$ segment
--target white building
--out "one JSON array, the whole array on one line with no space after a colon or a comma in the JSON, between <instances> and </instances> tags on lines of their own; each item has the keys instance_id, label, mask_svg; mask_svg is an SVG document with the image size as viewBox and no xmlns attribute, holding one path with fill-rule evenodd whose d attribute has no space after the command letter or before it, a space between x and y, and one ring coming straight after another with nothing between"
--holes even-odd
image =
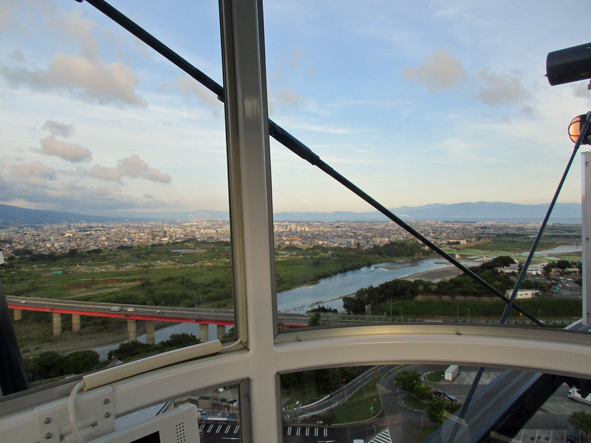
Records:
<instances>
[{"instance_id":1,"label":"white building","mask_svg":"<svg viewBox=\"0 0 591 443\"><path fill-rule=\"evenodd\" d=\"M541 294L539 290L531 289L519 289L515 299L528 299L537 297L541 295ZM508 289L505 293L507 297L511 296L513 291Z\"/></svg>"}]
</instances>

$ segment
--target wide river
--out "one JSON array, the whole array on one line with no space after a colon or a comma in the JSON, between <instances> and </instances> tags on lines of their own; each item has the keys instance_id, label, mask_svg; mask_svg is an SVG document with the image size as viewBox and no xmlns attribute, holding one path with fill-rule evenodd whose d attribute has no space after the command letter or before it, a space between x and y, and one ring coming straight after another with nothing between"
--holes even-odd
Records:
<instances>
[{"instance_id":1,"label":"wide river","mask_svg":"<svg viewBox=\"0 0 591 443\"><path fill-rule=\"evenodd\" d=\"M445 267L454 266L440 258L435 259L426 259L419 262L408 262L406 267L399 267L395 269L391 269L405 264L399 262L389 263L382 263L335 275L321 280L315 285L301 287L279 293L277 297L278 311L283 312L305 312L318 305L322 305L339 310L343 310L342 297L354 294L357 290L371 285L376 286L388 281L431 270ZM581 251L581 246L560 246L553 249L536 251L540 254L554 254ZM482 262L461 262L467 266L474 266ZM528 252L522 255L528 256Z\"/></svg>"},{"instance_id":2,"label":"wide river","mask_svg":"<svg viewBox=\"0 0 591 443\"><path fill-rule=\"evenodd\" d=\"M323 305L341 311L343 307L342 297L355 294L357 290L371 285L376 286L388 281L431 270L451 266L439 257L438 259L427 259L416 262L401 263L401 262L382 263L343 273L322 279L315 285L305 286L282 292L277 294L277 304L279 312L305 312L318 305Z\"/></svg>"}]
</instances>

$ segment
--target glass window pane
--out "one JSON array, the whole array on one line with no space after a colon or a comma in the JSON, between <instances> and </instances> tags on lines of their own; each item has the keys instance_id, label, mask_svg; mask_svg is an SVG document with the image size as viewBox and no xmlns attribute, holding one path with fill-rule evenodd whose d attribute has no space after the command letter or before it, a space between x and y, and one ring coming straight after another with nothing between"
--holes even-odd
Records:
<instances>
[{"instance_id":1,"label":"glass window pane","mask_svg":"<svg viewBox=\"0 0 591 443\"><path fill-rule=\"evenodd\" d=\"M579 99L565 90L584 90L583 84L554 88L542 81L544 59L551 48L558 49L586 41L581 29L573 29L562 10L551 13L552 3L544 13L516 3L505 9L492 0L455 9L442 5L376 3L372 5L300 2L296 4L265 1L269 110L272 120L302 142L332 168L398 216L403 222L483 279L491 287L485 288L437 254L430 254L416 239L327 175L274 141L271 145L275 216L277 307L285 324L318 323L314 310L324 310L323 323L335 323L330 313L348 313L346 325L361 321L406 321L499 322L505 305L501 299L511 293L572 151L565 133L569 121L578 114ZM535 325L537 321L566 324L581 317L580 169L574 163L556 206L525 281L510 322ZM548 40L547 28L560 29L565 41ZM360 289L379 288L380 295L368 292L354 297ZM386 291L379 285L401 278ZM412 241L405 252L392 251L407 245L401 241ZM343 297L353 297L345 307Z\"/></svg>"},{"instance_id":2,"label":"glass window pane","mask_svg":"<svg viewBox=\"0 0 591 443\"><path fill-rule=\"evenodd\" d=\"M552 375L496 368L484 370L466 413L460 418L461 411L480 368L454 365L402 365L395 366L357 367L325 369L281 375L283 430L283 442L300 441L306 437L338 441L393 442L456 442L479 441L484 437L499 441L543 441L554 442L577 441L583 428L583 420L591 417L591 404L587 399L589 381Z\"/></svg>"},{"instance_id":3,"label":"glass window pane","mask_svg":"<svg viewBox=\"0 0 591 443\"><path fill-rule=\"evenodd\" d=\"M234 323L232 273L223 105L213 94L88 3L60 2L11 3L2 8L10 22L2 25L0 109L3 124L0 177L1 198L0 245L6 265L0 268L0 279L9 304L25 365L32 383L98 369L118 360L127 361L225 335ZM143 2L114 1L110 3L216 80L221 83L220 33L217 1L196 5L152 4L148 9Z\"/></svg>"}]
</instances>

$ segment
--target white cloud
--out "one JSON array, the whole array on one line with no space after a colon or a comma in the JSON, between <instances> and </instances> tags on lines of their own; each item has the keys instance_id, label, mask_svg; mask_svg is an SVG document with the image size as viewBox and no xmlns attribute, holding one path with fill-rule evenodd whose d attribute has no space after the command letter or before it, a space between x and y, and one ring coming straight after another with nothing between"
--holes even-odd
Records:
<instances>
[{"instance_id":1,"label":"white cloud","mask_svg":"<svg viewBox=\"0 0 591 443\"><path fill-rule=\"evenodd\" d=\"M157 169L149 167L149 165L136 154L118 161L117 167L105 167L98 164L87 170L84 168L78 168L77 173L83 177L85 176L107 181L112 181L121 183L124 176L134 179L139 178L162 183L171 183L171 175L163 173Z\"/></svg>"},{"instance_id":2,"label":"white cloud","mask_svg":"<svg viewBox=\"0 0 591 443\"><path fill-rule=\"evenodd\" d=\"M290 124L290 127L315 132L331 134L351 134L355 132L348 128L332 126L330 125L316 125L304 123L299 123L295 122Z\"/></svg>"},{"instance_id":3,"label":"white cloud","mask_svg":"<svg viewBox=\"0 0 591 443\"><path fill-rule=\"evenodd\" d=\"M41 150L37 151L49 156L53 155L72 162L78 162L87 161L92 159L92 154L90 150L74 143L68 143L58 140L57 141L53 135L40 140L41 146Z\"/></svg>"},{"instance_id":4,"label":"white cloud","mask_svg":"<svg viewBox=\"0 0 591 443\"><path fill-rule=\"evenodd\" d=\"M276 110L281 109L294 109L304 102L304 98L300 94L295 91L291 89L284 88L278 91L275 91L271 89L269 91L269 112L271 113Z\"/></svg>"},{"instance_id":5,"label":"white cloud","mask_svg":"<svg viewBox=\"0 0 591 443\"><path fill-rule=\"evenodd\" d=\"M6 6L1 3L0 4L0 31L4 30L9 27L11 26L12 20L12 13Z\"/></svg>"},{"instance_id":6,"label":"white cloud","mask_svg":"<svg viewBox=\"0 0 591 443\"><path fill-rule=\"evenodd\" d=\"M45 181L48 180L57 180L57 172L54 168L46 166L39 162L32 161L27 164L18 164L11 167L10 172L17 175L22 179L32 181L39 183L39 180Z\"/></svg>"},{"instance_id":7,"label":"white cloud","mask_svg":"<svg viewBox=\"0 0 591 443\"><path fill-rule=\"evenodd\" d=\"M73 125L66 124L57 122L53 120L47 120L42 128L50 131L52 135L58 135L62 136L66 138L73 134L74 134L75 130Z\"/></svg>"},{"instance_id":8,"label":"white cloud","mask_svg":"<svg viewBox=\"0 0 591 443\"><path fill-rule=\"evenodd\" d=\"M10 56L10 58L18 62L24 62L25 60L24 54L23 54L21 50L15 49ZM2 13L0 9L0 11L0 16Z\"/></svg>"},{"instance_id":9,"label":"white cloud","mask_svg":"<svg viewBox=\"0 0 591 443\"><path fill-rule=\"evenodd\" d=\"M305 52L303 50L295 49L292 55L291 62L291 68L293 69L297 69L301 68L301 64L300 60L305 56Z\"/></svg>"},{"instance_id":10,"label":"white cloud","mask_svg":"<svg viewBox=\"0 0 591 443\"><path fill-rule=\"evenodd\" d=\"M589 83L583 82L580 82L576 83L572 86L573 96L579 98L583 98L590 99L591 97L591 92L588 88Z\"/></svg>"},{"instance_id":11,"label":"white cloud","mask_svg":"<svg viewBox=\"0 0 591 443\"><path fill-rule=\"evenodd\" d=\"M169 174L163 173L158 170L154 168L148 168L147 174L145 174L145 178L149 180L158 182L163 183L168 183L171 181L171 177Z\"/></svg>"},{"instance_id":12,"label":"white cloud","mask_svg":"<svg viewBox=\"0 0 591 443\"><path fill-rule=\"evenodd\" d=\"M439 50L431 55L423 61L422 65L418 68L405 67L402 76L424 84L429 89L433 91L437 91L454 87L458 82L467 80L468 77L461 63L457 58L443 50Z\"/></svg>"},{"instance_id":13,"label":"white cloud","mask_svg":"<svg viewBox=\"0 0 591 443\"><path fill-rule=\"evenodd\" d=\"M103 180L110 181L120 182L122 178L122 174L120 170L116 168L106 167L99 165L94 165L91 169L87 171L83 170L83 175L89 176L95 178Z\"/></svg>"},{"instance_id":14,"label":"white cloud","mask_svg":"<svg viewBox=\"0 0 591 443\"><path fill-rule=\"evenodd\" d=\"M11 186L0 190L0 200L5 201L10 201L21 199L33 203L44 203L51 202L56 209L73 210L119 209L126 209L138 207L137 201L132 196L122 194L120 188L114 187L90 187L82 185L74 181L69 183L63 183L47 184L44 186L31 186L31 183L11 183Z\"/></svg>"},{"instance_id":15,"label":"white cloud","mask_svg":"<svg viewBox=\"0 0 591 443\"><path fill-rule=\"evenodd\" d=\"M98 60L99 46L97 40L93 34L93 30L99 25L95 21L83 18L81 14L81 10L76 10L72 13L61 10L53 14L45 16L45 25L51 30L60 34L66 39L75 39L79 41L81 46L81 53L84 57L95 60Z\"/></svg>"},{"instance_id":16,"label":"white cloud","mask_svg":"<svg viewBox=\"0 0 591 443\"><path fill-rule=\"evenodd\" d=\"M156 169L149 167L147 163L141 159L138 155L133 155L120 160L119 160L117 168L121 173L122 175L134 178L142 178L163 183L169 183L171 180L171 175L160 172Z\"/></svg>"},{"instance_id":17,"label":"white cloud","mask_svg":"<svg viewBox=\"0 0 591 443\"><path fill-rule=\"evenodd\" d=\"M68 182L60 182L55 169L34 161L26 164L18 164L11 166L0 165L0 202L17 202L22 206L33 207L38 203L45 207L49 204L53 209L90 211L116 209L125 209L155 207L163 207L167 205L163 200L138 198L125 194L119 186L87 186L76 180Z\"/></svg>"},{"instance_id":18,"label":"white cloud","mask_svg":"<svg viewBox=\"0 0 591 443\"><path fill-rule=\"evenodd\" d=\"M521 80L522 76L517 73L512 73L503 75L493 74L486 69L478 73L478 77L483 84L479 93L476 97L481 101L489 105L517 104L521 103L531 95L522 84Z\"/></svg>"},{"instance_id":19,"label":"white cloud","mask_svg":"<svg viewBox=\"0 0 591 443\"><path fill-rule=\"evenodd\" d=\"M134 91L139 81L129 67L120 62L106 64L98 60L93 60L83 57L66 55L57 53L53 58L47 70L31 70L27 68L0 66L0 74L13 86L27 86L34 90L41 91L68 91L75 97L85 100L97 102L101 104L125 104L144 107L148 105L141 96Z\"/></svg>"},{"instance_id":20,"label":"white cloud","mask_svg":"<svg viewBox=\"0 0 591 443\"><path fill-rule=\"evenodd\" d=\"M220 111L222 107L221 103L213 93L202 85L196 80L188 76L178 77L176 83L164 85L164 87L173 86L177 88L186 96L196 96L207 105L216 113Z\"/></svg>"}]
</instances>

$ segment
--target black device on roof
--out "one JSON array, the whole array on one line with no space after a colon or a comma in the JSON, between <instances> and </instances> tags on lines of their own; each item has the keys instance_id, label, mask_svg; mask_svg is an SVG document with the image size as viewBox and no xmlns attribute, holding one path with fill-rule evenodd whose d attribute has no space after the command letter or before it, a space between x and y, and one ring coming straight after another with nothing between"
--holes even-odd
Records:
<instances>
[{"instance_id":1,"label":"black device on roof","mask_svg":"<svg viewBox=\"0 0 591 443\"><path fill-rule=\"evenodd\" d=\"M547 77L550 85L557 85L591 78L591 43L581 45L550 52L547 57L546 64Z\"/></svg>"}]
</instances>

